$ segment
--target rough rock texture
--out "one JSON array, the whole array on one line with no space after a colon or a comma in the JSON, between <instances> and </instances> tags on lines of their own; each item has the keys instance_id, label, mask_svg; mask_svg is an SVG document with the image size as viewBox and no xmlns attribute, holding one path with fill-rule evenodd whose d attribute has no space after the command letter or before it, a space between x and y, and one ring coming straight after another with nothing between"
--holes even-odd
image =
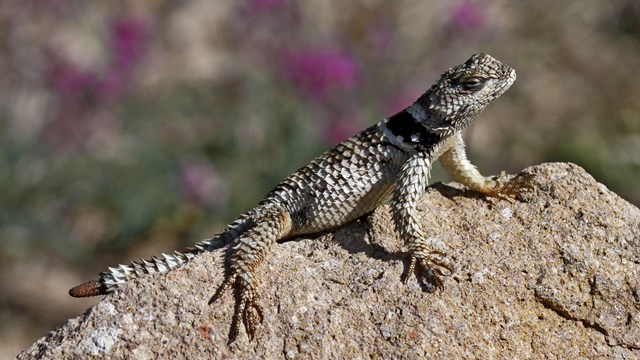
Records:
<instances>
[{"instance_id":1,"label":"rough rock texture","mask_svg":"<svg viewBox=\"0 0 640 360\"><path fill-rule=\"evenodd\" d=\"M221 280L221 252L205 254L177 271L136 281L55 330L18 355L18 359L37 358L53 359L90 357L122 359L189 358L435 358L599 358L640 359L640 210L617 196L576 165L555 162L525 169L534 176L534 189L516 200L487 198L454 185L434 185L420 203L422 222L429 235L450 244L456 265L456 273L445 281L445 290L432 292L429 284L418 284L414 276L406 286L399 280L407 264L400 241L395 238L388 207L381 208L368 218L354 222L334 232L278 244L260 269L261 287L265 319L252 343L243 332L235 344L226 345L234 301L229 294L212 306L206 305Z\"/></svg>"}]
</instances>

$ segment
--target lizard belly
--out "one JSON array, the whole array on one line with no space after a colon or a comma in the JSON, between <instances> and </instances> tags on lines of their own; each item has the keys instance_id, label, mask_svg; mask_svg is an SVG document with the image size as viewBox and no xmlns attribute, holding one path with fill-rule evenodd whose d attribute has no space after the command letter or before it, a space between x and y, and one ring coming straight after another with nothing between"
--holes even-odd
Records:
<instances>
[{"instance_id":1,"label":"lizard belly","mask_svg":"<svg viewBox=\"0 0 640 360\"><path fill-rule=\"evenodd\" d=\"M312 192L308 206L293 212L292 218L299 221L292 234L299 234L311 233L333 228L344 224L370 212L390 198L394 188L395 173L379 173L377 178L370 175L351 173L346 183L335 183L328 186L322 191L316 191ZM329 176L325 180L331 181L336 180Z\"/></svg>"},{"instance_id":2,"label":"lizard belly","mask_svg":"<svg viewBox=\"0 0 640 360\"><path fill-rule=\"evenodd\" d=\"M290 215L293 223L289 236L312 233L327 230L344 224L372 211L391 197L397 177L403 163L407 159L407 154L391 145L379 143L357 148L354 142L347 141L328 153L324 154L283 181L267 196L266 201L273 200L283 205Z\"/></svg>"}]
</instances>

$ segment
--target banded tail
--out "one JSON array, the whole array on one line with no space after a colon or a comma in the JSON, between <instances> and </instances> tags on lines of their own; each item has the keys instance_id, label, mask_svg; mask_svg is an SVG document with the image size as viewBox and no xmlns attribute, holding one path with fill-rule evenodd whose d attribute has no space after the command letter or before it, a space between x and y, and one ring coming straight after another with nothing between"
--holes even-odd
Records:
<instances>
[{"instance_id":1,"label":"banded tail","mask_svg":"<svg viewBox=\"0 0 640 360\"><path fill-rule=\"evenodd\" d=\"M73 297L88 297L109 294L130 280L138 278L148 274L163 273L184 265L200 254L222 248L236 239L255 224L251 217L255 210L255 208L237 218L221 233L215 236L211 239L201 241L186 249L181 252L175 250L172 255L163 253L161 258L155 256L148 260L142 259L138 261L131 261L129 265L120 265L117 267L109 267L108 271L99 273L100 279L89 281L80 285L76 286L69 290L69 295Z\"/></svg>"},{"instance_id":2,"label":"banded tail","mask_svg":"<svg viewBox=\"0 0 640 360\"><path fill-rule=\"evenodd\" d=\"M213 239L208 239L195 244L193 248L188 248L181 252L175 250L173 254L163 254L159 257L153 256L150 260L141 259L138 261L131 261L129 265L120 265L116 267L109 267L108 271L100 273L100 278L97 280L88 281L69 290L69 295L73 297L88 297L107 294L113 292L115 289L129 281L146 275L167 272L183 265L190 261L198 255L207 251L211 251L225 245L224 243L220 244L216 244Z\"/></svg>"}]
</instances>

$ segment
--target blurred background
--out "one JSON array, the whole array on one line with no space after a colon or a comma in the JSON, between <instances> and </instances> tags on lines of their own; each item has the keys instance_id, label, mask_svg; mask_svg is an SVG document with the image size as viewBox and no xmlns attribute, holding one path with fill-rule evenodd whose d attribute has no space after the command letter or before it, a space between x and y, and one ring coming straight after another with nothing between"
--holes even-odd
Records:
<instances>
[{"instance_id":1,"label":"blurred background","mask_svg":"<svg viewBox=\"0 0 640 360\"><path fill-rule=\"evenodd\" d=\"M595 178L631 202L640 205L640 45L640 3L636 0L529 1L479 0L432 1L320 0L167 1L163 0L91 2L72 0L21 0L0 3L0 358L9 358L46 333L101 299L80 300L67 297L68 288L92 278L110 265L179 248L212 235L239 214L252 206L279 181L327 148L409 105L447 69L477 52L486 52L517 69L519 80L466 131L470 157L484 174L514 173L527 166L550 161L572 161L586 168ZM450 181L438 165L433 181Z\"/></svg>"}]
</instances>

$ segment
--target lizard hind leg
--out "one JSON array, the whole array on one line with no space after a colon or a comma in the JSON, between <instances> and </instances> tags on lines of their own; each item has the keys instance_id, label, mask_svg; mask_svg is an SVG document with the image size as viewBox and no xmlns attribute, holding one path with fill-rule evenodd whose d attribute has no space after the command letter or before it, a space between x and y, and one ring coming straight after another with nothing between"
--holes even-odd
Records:
<instances>
[{"instance_id":1,"label":"lizard hind leg","mask_svg":"<svg viewBox=\"0 0 640 360\"><path fill-rule=\"evenodd\" d=\"M259 294L258 290L259 282L256 271L276 241L287 235L291 229L291 220L288 212L280 207L275 205L271 206L267 205L256 211L255 226L247 231L232 244L225 272L225 279L210 300L209 304L215 303L228 289L233 288L236 302L229 338L229 343L235 342L240 330L240 322L244 326L249 338L253 339L256 327L263 319L263 311L259 303Z\"/></svg>"}]
</instances>

